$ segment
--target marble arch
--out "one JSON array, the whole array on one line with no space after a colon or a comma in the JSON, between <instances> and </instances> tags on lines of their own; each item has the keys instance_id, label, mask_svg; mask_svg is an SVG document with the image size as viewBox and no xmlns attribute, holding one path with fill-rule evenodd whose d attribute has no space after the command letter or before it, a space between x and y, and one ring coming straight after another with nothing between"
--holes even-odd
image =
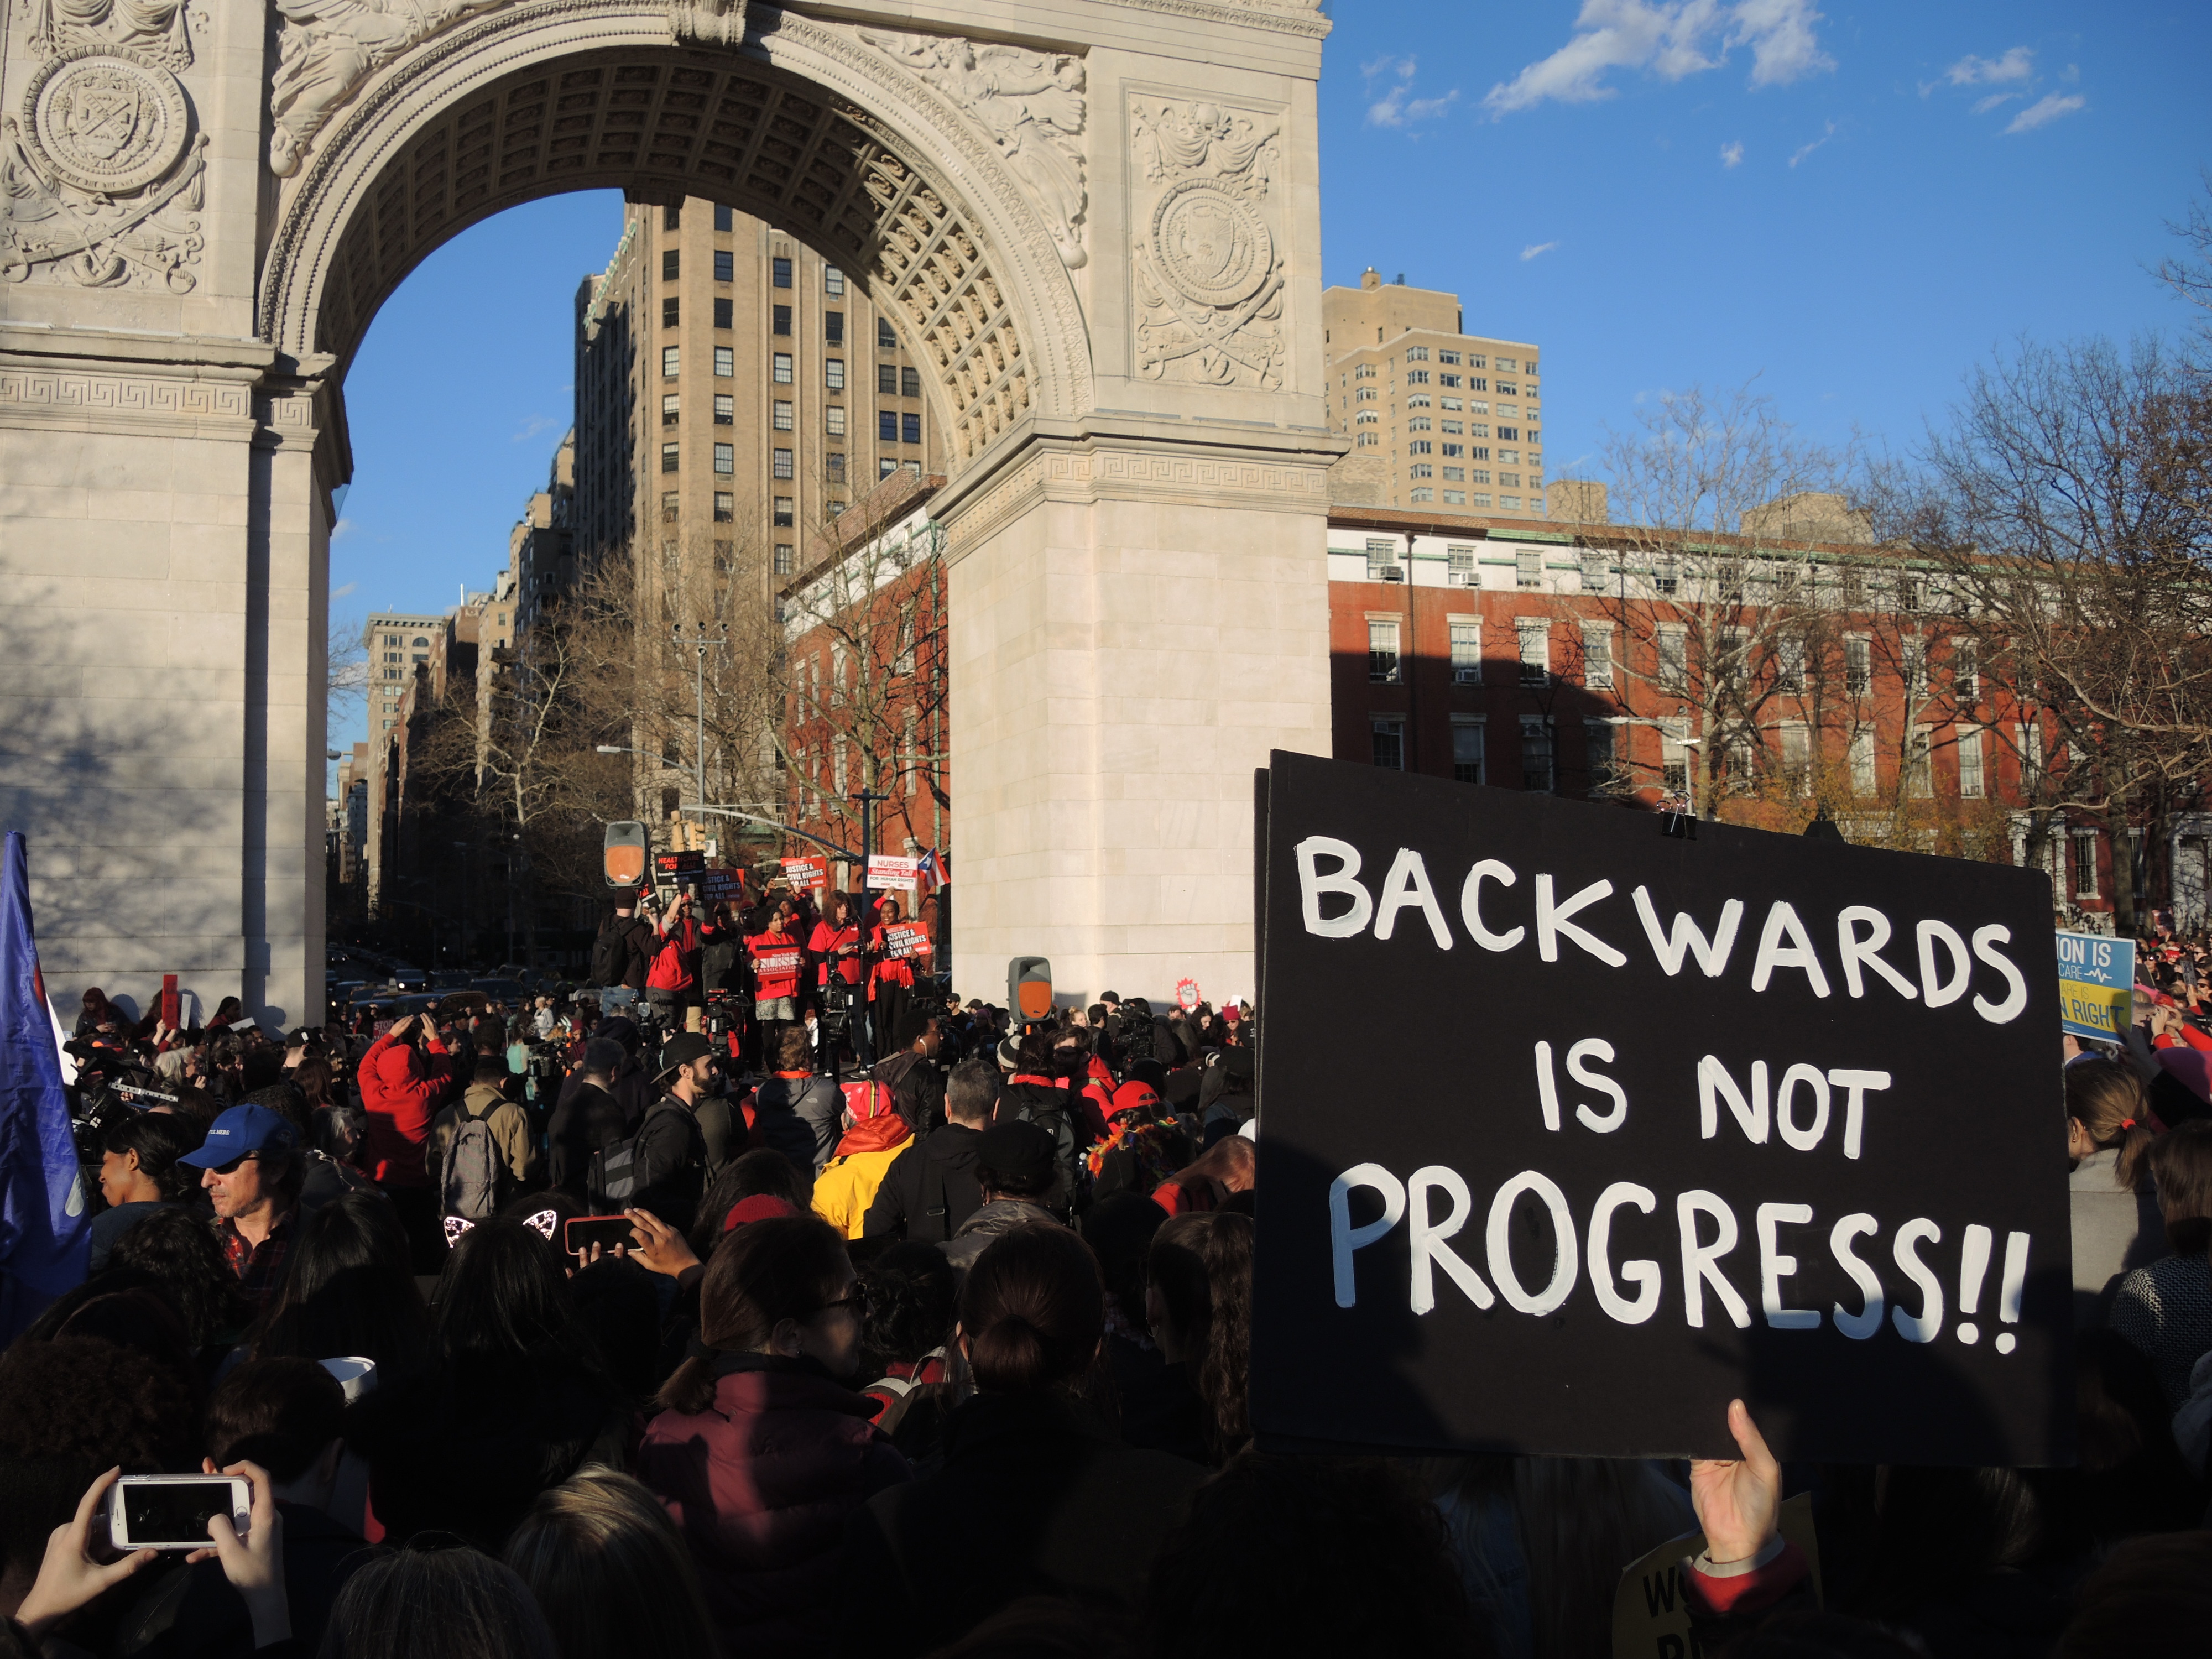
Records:
<instances>
[{"instance_id":1,"label":"marble arch","mask_svg":"<svg viewBox=\"0 0 2212 1659\"><path fill-rule=\"evenodd\" d=\"M1326 25L1313 0L868 0L779 8L730 0L38 0L0 15L0 823L29 832L46 972L58 1000L94 982L143 997L165 971L291 1024L321 1013L323 662L332 491L349 477L343 376L370 319L405 274L448 237L511 204L565 190L617 185L641 200L707 194L791 229L866 278L927 363L957 472L942 502L951 533L958 983L987 990L1013 951L1051 954L1068 990L1160 991L1190 972L1212 994L1250 988L1249 772L1272 746L1326 750L1325 469L1336 453L1322 405L1314 90Z\"/></svg>"}]
</instances>

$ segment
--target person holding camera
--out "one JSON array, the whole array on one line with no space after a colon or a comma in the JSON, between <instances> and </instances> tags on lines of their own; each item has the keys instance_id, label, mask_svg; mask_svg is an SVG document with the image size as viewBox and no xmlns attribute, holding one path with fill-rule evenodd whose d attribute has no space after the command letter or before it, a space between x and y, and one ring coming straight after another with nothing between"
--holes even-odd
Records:
<instances>
[{"instance_id":1,"label":"person holding camera","mask_svg":"<svg viewBox=\"0 0 2212 1659\"><path fill-rule=\"evenodd\" d=\"M409 1234L418 1273L435 1273L441 1267L445 1252L437 1194L431 1183L426 1152L436 1109L450 1090L453 1063L429 1015L419 1014L402 1018L364 1054L357 1076L368 1121L364 1146L369 1175L390 1196Z\"/></svg>"},{"instance_id":2,"label":"person holding camera","mask_svg":"<svg viewBox=\"0 0 2212 1659\"><path fill-rule=\"evenodd\" d=\"M646 995L656 1018L666 1030L679 1028L686 1010L700 1006L698 969L702 946L714 930L702 926L695 912L695 902L689 892L679 891L656 917Z\"/></svg>"}]
</instances>

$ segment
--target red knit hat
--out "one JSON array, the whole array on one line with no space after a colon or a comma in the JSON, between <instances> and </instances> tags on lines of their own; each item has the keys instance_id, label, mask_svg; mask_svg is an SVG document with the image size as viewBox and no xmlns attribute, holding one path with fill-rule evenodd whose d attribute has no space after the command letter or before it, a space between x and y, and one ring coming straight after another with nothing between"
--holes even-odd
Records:
<instances>
[{"instance_id":1,"label":"red knit hat","mask_svg":"<svg viewBox=\"0 0 2212 1659\"><path fill-rule=\"evenodd\" d=\"M769 1194L757 1194L742 1200L727 1212L722 1231L726 1233L749 1223L764 1219L799 1215L800 1212L786 1200Z\"/></svg>"}]
</instances>

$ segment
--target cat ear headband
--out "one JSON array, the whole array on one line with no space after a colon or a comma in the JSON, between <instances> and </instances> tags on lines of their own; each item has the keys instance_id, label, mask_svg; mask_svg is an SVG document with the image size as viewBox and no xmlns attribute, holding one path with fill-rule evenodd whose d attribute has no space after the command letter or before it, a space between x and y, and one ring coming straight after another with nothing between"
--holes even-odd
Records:
<instances>
[{"instance_id":1,"label":"cat ear headband","mask_svg":"<svg viewBox=\"0 0 2212 1659\"><path fill-rule=\"evenodd\" d=\"M550 1242L553 1238L559 1219L556 1210L548 1208L526 1218L523 1224L537 1231ZM449 1216L443 1219L445 1237L449 1249L457 1244L461 1236L477 1224L466 1218Z\"/></svg>"}]
</instances>

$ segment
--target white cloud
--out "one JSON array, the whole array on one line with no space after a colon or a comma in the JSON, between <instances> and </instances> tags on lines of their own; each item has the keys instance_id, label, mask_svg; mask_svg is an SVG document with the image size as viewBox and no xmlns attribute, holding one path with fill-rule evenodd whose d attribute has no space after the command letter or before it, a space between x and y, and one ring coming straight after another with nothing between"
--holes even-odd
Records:
<instances>
[{"instance_id":1,"label":"white cloud","mask_svg":"<svg viewBox=\"0 0 2212 1659\"><path fill-rule=\"evenodd\" d=\"M331 532L331 539L334 541L355 532L357 529L356 521L341 517L334 526Z\"/></svg>"},{"instance_id":2,"label":"white cloud","mask_svg":"<svg viewBox=\"0 0 2212 1659\"><path fill-rule=\"evenodd\" d=\"M2018 100L2024 94L2014 92L1994 94L1978 100L1972 106L1972 114L1978 116L1984 114L2006 103Z\"/></svg>"},{"instance_id":3,"label":"white cloud","mask_svg":"<svg viewBox=\"0 0 2212 1659\"><path fill-rule=\"evenodd\" d=\"M357 589L359 584L349 582L331 591L329 597L333 599L351 596Z\"/></svg>"},{"instance_id":4,"label":"white cloud","mask_svg":"<svg viewBox=\"0 0 2212 1659\"><path fill-rule=\"evenodd\" d=\"M1363 77L1371 95L1376 80L1387 74L1395 75L1396 82L1370 105L1366 118L1368 125L1379 127L1401 128L1442 115L1455 103L1461 93L1455 88L1440 97L1419 98L1413 96L1413 82L1418 62L1413 57L1395 58L1386 55L1362 66Z\"/></svg>"},{"instance_id":5,"label":"white cloud","mask_svg":"<svg viewBox=\"0 0 2212 1659\"><path fill-rule=\"evenodd\" d=\"M1788 166L1794 170L1805 159L1832 139L1837 130L1836 123L1832 121L1826 123L1822 137L1802 147L1790 156Z\"/></svg>"},{"instance_id":6,"label":"white cloud","mask_svg":"<svg viewBox=\"0 0 2212 1659\"><path fill-rule=\"evenodd\" d=\"M2008 135L2032 131L2086 107L2086 98L2079 94L2063 95L2053 94L2045 96L2018 113L2004 130Z\"/></svg>"},{"instance_id":7,"label":"white cloud","mask_svg":"<svg viewBox=\"0 0 2212 1659\"><path fill-rule=\"evenodd\" d=\"M527 418L514 434L511 441L522 443L563 424L560 420L550 416L536 416Z\"/></svg>"},{"instance_id":8,"label":"white cloud","mask_svg":"<svg viewBox=\"0 0 2212 1659\"><path fill-rule=\"evenodd\" d=\"M1739 141L1726 143L1720 149L1719 155L1724 168L1732 169L1741 165L1744 156L1744 145Z\"/></svg>"},{"instance_id":9,"label":"white cloud","mask_svg":"<svg viewBox=\"0 0 2212 1659\"><path fill-rule=\"evenodd\" d=\"M2027 46L2014 46L1994 60L1969 54L1946 70L1943 78L1954 86L1999 85L2027 82L2032 77L2033 52Z\"/></svg>"},{"instance_id":10,"label":"white cloud","mask_svg":"<svg viewBox=\"0 0 2212 1659\"><path fill-rule=\"evenodd\" d=\"M1530 261L1556 248L1560 244L1556 240L1526 246L1519 253L1519 258L1524 262Z\"/></svg>"},{"instance_id":11,"label":"white cloud","mask_svg":"<svg viewBox=\"0 0 2212 1659\"><path fill-rule=\"evenodd\" d=\"M1549 100L1568 102L1595 101L1616 95L1604 78L1614 69L1638 70L1671 82L1719 67L1735 46L1748 46L1753 55L1750 83L1754 88L1786 84L1836 65L1820 46L1814 27L1824 19L1811 0L1584 0L1571 40L1548 57L1523 68L1512 81L1494 85L1483 101L1493 119Z\"/></svg>"}]
</instances>

